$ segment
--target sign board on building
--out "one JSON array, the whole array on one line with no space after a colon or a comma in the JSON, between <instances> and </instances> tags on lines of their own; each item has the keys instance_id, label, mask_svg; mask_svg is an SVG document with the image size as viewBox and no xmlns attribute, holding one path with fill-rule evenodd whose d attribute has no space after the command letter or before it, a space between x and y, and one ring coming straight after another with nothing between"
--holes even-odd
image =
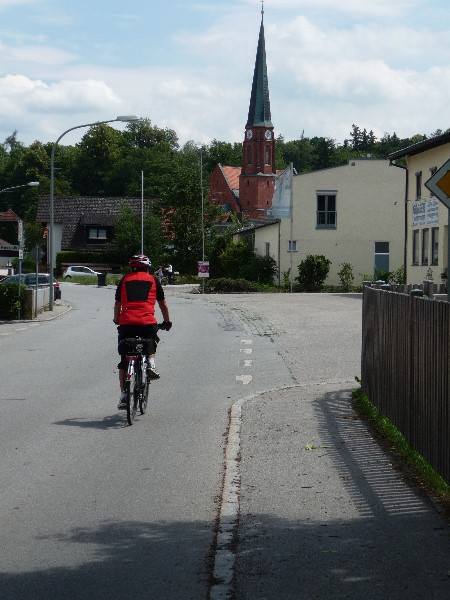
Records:
<instances>
[{"instance_id":1,"label":"sign board on building","mask_svg":"<svg viewBox=\"0 0 450 600\"><path fill-rule=\"evenodd\" d=\"M439 224L439 202L436 198L431 200L419 202L414 202L412 208L412 227L418 227L422 226L435 225Z\"/></svg>"},{"instance_id":2,"label":"sign board on building","mask_svg":"<svg viewBox=\"0 0 450 600\"><path fill-rule=\"evenodd\" d=\"M425 184L426 187L450 210L450 159L439 168Z\"/></svg>"}]
</instances>

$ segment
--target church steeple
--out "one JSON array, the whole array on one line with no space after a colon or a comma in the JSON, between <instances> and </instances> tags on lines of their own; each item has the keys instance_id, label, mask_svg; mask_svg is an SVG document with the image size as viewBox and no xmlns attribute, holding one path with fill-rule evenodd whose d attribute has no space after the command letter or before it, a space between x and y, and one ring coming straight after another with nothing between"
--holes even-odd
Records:
<instances>
[{"instance_id":1,"label":"church steeple","mask_svg":"<svg viewBox=\"0 0 450 600\"><path fill-rule=\"evenodd\" d=\"M246 128L257 126L273 127L271 120L270 102L266 60L264 28L264 10L262 10L262 14L257 51L255 64L250 102Z\"/></svg>"},{"instance_id":2,"label":"church steeple","mask_svg":"<svg viewBox=\"0 0 450 600\"><path fill-rule=\"evenodd\" d=\"M275 143L271 116L265 47L264 24L264 9L261 13L261 20L256 57L249 108L244 140L242 169L239 181L239 199L241 207L251 218L262 218L271 207L275 178Z\"/></svg>"}]
</instances>

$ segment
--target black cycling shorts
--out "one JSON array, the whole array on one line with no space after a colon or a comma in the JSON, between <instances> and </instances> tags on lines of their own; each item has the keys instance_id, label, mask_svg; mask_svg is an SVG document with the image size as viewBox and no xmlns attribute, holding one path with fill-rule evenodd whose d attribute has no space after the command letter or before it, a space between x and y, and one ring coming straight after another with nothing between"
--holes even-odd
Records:
<instances>
[{"instance_id":1,"label":"black cycling shorts","mask_svg":"<svg viewBox=\"0 0 450 600\"><path fill-rule=\"evenodd\" d=\"M156 325L146 325L142 326L126 325L120 325L117 327L118 335L118 344L124 339L137 336L145 339L154 341L154 349L149 353L151 354L155 353L159 338L157 334L158 329ZM119 350L118 350L121 357L121 362L117 365L119 369L126 370L127 366L126 355L121 354Z\"/></svg>"}]
</instances>

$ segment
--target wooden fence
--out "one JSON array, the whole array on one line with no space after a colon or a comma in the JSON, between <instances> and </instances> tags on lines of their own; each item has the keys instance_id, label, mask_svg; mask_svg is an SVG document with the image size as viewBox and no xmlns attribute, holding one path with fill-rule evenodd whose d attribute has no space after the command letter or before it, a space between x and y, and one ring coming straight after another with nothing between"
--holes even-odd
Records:
<instances>
[{"instance_id":1,"label":"wooden fence","mask_svg":"<svg viewBox=\"0 0 450 600\"><path fill-rule=\"evenodd\" d=\"M446 481L450 483L450 412L449 408L450 330L450 303L436 300L365 287L363 299L362 350L361 379L363 391L382 414L386 416L406 438L412 448L421 454Z\"/></svg>"}]
</instances>

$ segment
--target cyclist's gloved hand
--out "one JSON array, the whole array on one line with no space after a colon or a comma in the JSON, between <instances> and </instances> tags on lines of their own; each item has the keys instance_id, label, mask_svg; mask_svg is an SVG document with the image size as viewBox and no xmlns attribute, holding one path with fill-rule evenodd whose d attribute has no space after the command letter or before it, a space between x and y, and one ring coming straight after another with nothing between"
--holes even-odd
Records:
<instances>
[{"instance_id":1,"label":"cyclist's gloved hand","mask_svg":"<svg viewBox=\"0 0 450 600\"><path fill-rule=\"evenodd\" d=\"M167 331L169 331L170 330L172 326L172 322L170 321L164 321L162 324L162 328Z\"/></svg>"}]
</instances>

